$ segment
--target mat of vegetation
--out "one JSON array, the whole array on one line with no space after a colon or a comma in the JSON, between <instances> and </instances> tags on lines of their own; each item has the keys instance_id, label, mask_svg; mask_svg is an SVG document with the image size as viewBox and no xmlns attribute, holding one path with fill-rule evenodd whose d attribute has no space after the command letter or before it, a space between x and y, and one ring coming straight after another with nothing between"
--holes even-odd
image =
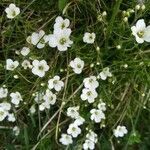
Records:
<instances>
[{"instance_id":1,"label":"mat of vegetation","mask_svg":"<svg viewBox=\"0 0 150 150\"><path fill-rule=\"evenodd\" d=\"M0 123L0 150L85 150L149 150L150 148L150 0L44 0L0 0L0 7L1 12L0 19Z\"/></svg>"}]
</instances>

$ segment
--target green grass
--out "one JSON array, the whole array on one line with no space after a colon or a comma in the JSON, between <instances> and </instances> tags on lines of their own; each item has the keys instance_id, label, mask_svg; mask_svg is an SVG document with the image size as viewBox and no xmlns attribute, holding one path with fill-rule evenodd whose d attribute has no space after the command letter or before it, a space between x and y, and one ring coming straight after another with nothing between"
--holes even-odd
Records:
<instances>
[{"instance_id":1,"label":"green grass","mask_svg":"<svg viewBox=\"0 0 150 150\"><path fill-rule=\"evenodd\" d=\"M6 121L0 122L0 149L15 150L15 149L26 150L30 149L45 150L59 150L63 149L70 150L80 150L85 139L86 131L86 127L93 129L98 135L98 142L96 145L96 150L132 150L136 149L143 150L149 150L150 146L150 127L149 129L150 119L149 115L150 109L150 56L149 43L137 44L131 33L131 27L139 18L144 18L146 23L150 25L149 13L150 15L150 2L147 0L145 3L146 9L143 11L137 11L131 15L126 23L123 20L122 10L133 9L137 3L134 1L119 0L115 1L103 0L72 0L68 1L64 0L1 0L0 5L2 15L0 17L1 40L0 43L0 79L1 85L5 84L8 88L9 92L20 91L26 104L22 104L15 112L18 120L14 123L9 123ZM15 50L19 50L24 46L29 46L25 40L31 33L42 29L47 33L52 33L54 21L58 14L71 20L71 24L72 34L71 39L75 42L67 51L62 53L55 49L47 46L40 51L34 47L30 47L31 51L30 56L33 59L44 59L48 62L50 69L44 78L39 78L36 76L32 75L31 71L27 71L20 68L12 72L4 69L6 59L11 58L14 60L22 61L24 58L15 54ZM100 85L97 91L99 95L98 99L101 98L107 104L106 119L103 123L107 126L101 129L99 124L94 124L89 118L89 112L92 106L80 99L82 87L82 80L90 75L97 75L103 68L108 66L113 73L113 77L105 81L100 80ZM32 104L35 103L32 94L38 91L46 90L46 86L41 87L41 83L46 83L50 76L57 75L61 76L65 84L65 88L58 94L57 103L48 110L44 112L37 111L34 115L29 114L29 109ZM71 120L66 115L67 107L80 105L80 113L86 119L86 123L81 128L83 133L75 140L73 144L67 147L62 146L58 141L60 137L61 133L65 133ZM69 67L69 62L77 56L85 61L85 67L82 75L75 75ZM4 9L13 1L21 10L21 14L16 18L12 20L7 19ZM114 138L112 131L119 124L127 126L128 133L125 137L118 139ZM90 45L84 44L82 40L84 32L96 32L96 40L94 44ZM11 129L15 125L19 126L21 131L18 137L14 136ZM107 11L107 15L102 21L98 21L98 17L103 11ZM14 79L13 77L16 73L20 79ZM100 51L95 50L98 45L100 47ZM117 45L121 45L121 49L116 48ZM128 64L128 68L124 68L124 64ZM66 105L62 106L62 102L66 102ZM60 72L60 69L64 69L64 72ZM101 65L96 65L98 61ZM94 63L94 67L89 66ZM144 92L145 96L141 96ZM115 80L114 84L111 83Z\"/></svg>"}]
</instances>

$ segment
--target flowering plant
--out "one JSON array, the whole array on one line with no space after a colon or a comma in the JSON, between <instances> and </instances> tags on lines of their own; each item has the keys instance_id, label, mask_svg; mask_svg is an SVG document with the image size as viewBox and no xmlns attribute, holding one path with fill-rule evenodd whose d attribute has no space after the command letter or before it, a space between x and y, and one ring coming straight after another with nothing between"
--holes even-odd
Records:
<instances>
[{"instance_id":1,"label":"flowering plant","mask_svg":"<svg viewBox=\"0 0 150 150\"><path fill-rule=\"evenodd\" d=\"M0 58L0 113L1 149L50 149L55 150L63 149L74 150L125 149L133 149L137 147L140 149L148 149L149 143L149 123L150 119L147 117L149 112L150 84L149 68L150 66L150 52L149 48L150 38L150 23L148 18L150 5L150 1L126 2L119 0L113 2L109 1L97 0L93 1L89 0L70 1L64 0L51 1L46 0L40 1L40 0L29 2L22 0L15 3L1 2L3 13L1 17L2 48Z\"/></svg>"}]
</instances>

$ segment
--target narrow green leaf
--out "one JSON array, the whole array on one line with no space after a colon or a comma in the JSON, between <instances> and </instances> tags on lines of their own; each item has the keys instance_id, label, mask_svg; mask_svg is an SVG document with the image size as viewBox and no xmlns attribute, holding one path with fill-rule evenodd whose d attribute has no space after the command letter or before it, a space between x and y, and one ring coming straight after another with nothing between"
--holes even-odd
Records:
<instances>
[{"instance_id":1,"label":"narrow green leaf","mask_svg":"<svg viewBox=\"0 0 150 150\"><path fill-rule=\"evenodd\" d=\"M24 127L24 133L25 145L27 150L29 149L29 140L27 127Z\"/></svg>"},{"instance_id":2,"label":"narrow green leaf","mask_svg":"<svg viewBox=\"0 0 150 150\"><path fill-rule=\"evenodd\" d=\"M58 7L61 12L65 7L68 1L69 0L59 0L58 3Z\"/></svg>"}]
</instances>

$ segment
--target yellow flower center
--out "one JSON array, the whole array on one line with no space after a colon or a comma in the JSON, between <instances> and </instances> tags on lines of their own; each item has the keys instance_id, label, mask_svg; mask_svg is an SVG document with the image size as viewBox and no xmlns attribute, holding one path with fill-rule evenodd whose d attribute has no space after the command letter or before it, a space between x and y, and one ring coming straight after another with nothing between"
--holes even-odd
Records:
<instances>
[{"instance_id":1,"label":"yellow flower center","mask_svg":"<svg viewBox=\"0 0 150 150\"><path fill-rule=\"evenodd\" d=\"M39 66L38 68L39 70L43 70L45 68L43 66Z\"/></svg>"},{"instance_id":2,"label":"yellow flower center","mask_svg":"<svg viewBox=\"0 0 150 150\"><path fill-rule=\"evenodd\" d=\"M66 28L65 27L65 23L62 23L61 26L62 29Z\"/></svg>"},{"instance_id":3,"label":"yellow flower center","mask_svg":"<svg viewBox=\"0 0 150 150\"><path fill-rule=\"evenodd\" d=\"M14 11L12 11L12 16L16 16L16 12Z\"/></svg>"},{"instance_id":4,"label":"yellow flower center","mask_svg":"<svg viewBox=\"0 0 150 150\"><path fill-rule=\"evenodd\" d=\"M65 38L61 38L59 42L60 42L61 45L64 45L66 43L66 39Z\"/></svg>"},{"instance_id":5,"label":"yellow flower center","mask_svg":"<svg viewBox=\"0 0 150 150\"><path fill-rule=\"evenodd\" d=\"M89 90L89 92L87 92L87 95L90 96L92 94Z\"/></svg>"},{"instance_id":6,"label":"yellow flower center","mask_svg":"<svg viewBox=\"0 0 150 150\"><path fill-rule=\"evenodd\" d=\"M136 34L140 37L138 38L142 38L144 35L144 31L140 31Z\"/></svg>"},{"instance_id":7,"label":"yellow flower center","mask_svg":"<svg viewBox=\"0 0 150 150\"><path fill-rule=\"evenodd\" d=\"M76 131L76 128L74 127L73 126L72 131Z\"/></svg>"},{"instance_id":8,"label":"yellow flower center","mask_svg":"<svg viewBox=\"0 0 150 150\"><path fill-rule=\"evenodd\" d=\"M81 68L81 65L79 64L76 65L78 66L76 67Z\"/></svg>"}]
</instances>

